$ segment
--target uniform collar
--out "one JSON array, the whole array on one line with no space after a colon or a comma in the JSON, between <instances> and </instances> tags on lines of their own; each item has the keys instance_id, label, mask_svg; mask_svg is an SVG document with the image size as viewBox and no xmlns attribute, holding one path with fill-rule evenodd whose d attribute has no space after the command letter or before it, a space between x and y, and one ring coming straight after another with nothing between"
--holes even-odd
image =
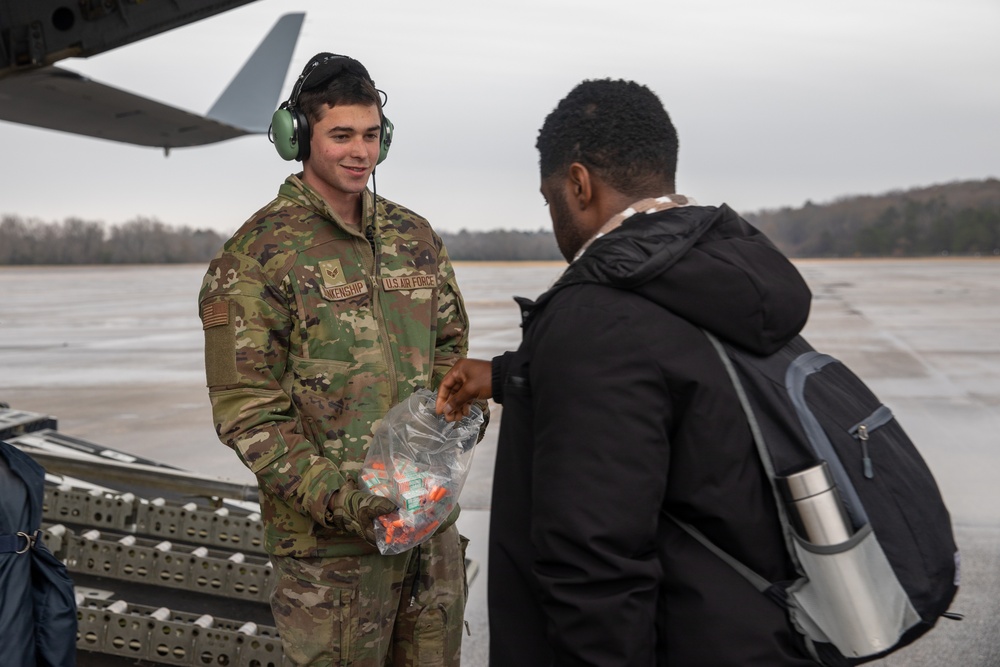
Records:
<instances>
[{"instance_id":1,"label":"uniform collar","mask_svg":"<svg viewBox=\"0 0 1000 667\"><path fill-rule=\"evenodd\" d=\"M365 222L373 218L372 213L375 203L372 191L366 188L362 195L362 224L360 230L346 224L332 209L318 192L317 192L302 179L302 173L288 175L285 184L291 189L284 194L291 199L328 219L343 229L353 234L365 235Z\"/></svg>"}]
</instances>

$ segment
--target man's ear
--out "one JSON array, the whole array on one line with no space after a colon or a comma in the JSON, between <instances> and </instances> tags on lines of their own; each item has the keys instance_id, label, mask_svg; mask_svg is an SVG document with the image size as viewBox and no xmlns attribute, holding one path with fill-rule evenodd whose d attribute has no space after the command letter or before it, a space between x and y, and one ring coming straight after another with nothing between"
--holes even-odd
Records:
<instances>
[{"instance_id":1,"label":"man's ear","mask_svg":"<svg viewBox=\"0 0 1000 667\"><path fill-rule=\"evenodd\" d=\"M593 196L593 186L590 173L586 166L577 162L573 162L569 167L569 179L571 187L571 194L576 200L580 210L584 210L591 204Z\"/></svg>"}]
</instances>

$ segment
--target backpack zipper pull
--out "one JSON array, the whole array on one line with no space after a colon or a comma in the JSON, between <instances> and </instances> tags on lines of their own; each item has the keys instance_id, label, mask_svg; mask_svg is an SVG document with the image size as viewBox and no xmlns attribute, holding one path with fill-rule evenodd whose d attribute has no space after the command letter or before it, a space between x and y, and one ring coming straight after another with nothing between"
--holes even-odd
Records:
<instances>
[{"instance_id":1,"label":"backpack zipper pull","mask_svg":"<svg viewBox=\"0 0 1000 667\"><path fill-rule=\"evenodd\" d=\"M857 429L856 437L860 442L862 447L864 476L869 479L874 479L874 474L873 465L869 454L868 443L869 438L866 425L860 424Z\"/></svg>"}]
</instances>

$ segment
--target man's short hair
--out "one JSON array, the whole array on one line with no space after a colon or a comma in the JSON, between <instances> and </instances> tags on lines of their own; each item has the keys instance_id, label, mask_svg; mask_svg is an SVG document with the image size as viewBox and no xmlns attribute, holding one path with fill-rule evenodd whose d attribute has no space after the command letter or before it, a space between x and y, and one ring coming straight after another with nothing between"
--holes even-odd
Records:
<instances>
[{"instance_id":1,"label":"man's short hair","mask_svg":"<svg viewBox=\"0 0 1000 667\"><path fill-rule=\"evenodd\" d=\"M673 184L677 163L678 141L676 130L659 98L647 87L632 81L604 79L583 81L572 90L545 119L536 143L540 156L540 171L543 179L566 170L574 162L580 162L617 190L626 194L639 195L661 183Z\"/></svg>"},{"instance_id":2,"label":"man's short hair","mask_svg":"<svg viewBox=\"0 0 1000 667\"><path fill-rule=\"evenodd\" d=\"M310 124L317 123L328 107L339 105L356 105L375 106L379 111L381 117L382 111L381 96L371 80L352 71L344 70L339 74L318 86L301 92L299 96L299 109L306 114Z\"/></svg>"}]
</instances>

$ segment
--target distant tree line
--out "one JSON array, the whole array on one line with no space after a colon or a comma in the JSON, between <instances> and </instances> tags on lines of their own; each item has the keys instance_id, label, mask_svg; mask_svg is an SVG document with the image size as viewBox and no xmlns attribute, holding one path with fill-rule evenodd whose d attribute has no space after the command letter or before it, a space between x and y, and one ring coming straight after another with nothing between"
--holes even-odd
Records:
<instances>
[{"instance_id":1,"label":"distant tree line","mask_svg":"<svg viewBox=\"0 0 1000 667\"><path fill-rule=\"evenodd\" d=\"M480 232L471 232L463 230L457 233L439 233L448 251L450 258L454 260L477 261L538 261L563 259L551 230L526 231L506 230L499 230Z\"/></svg>"},{"instance_id":2,"label":"distant tree line","mask_svg":"<svg viewBox=\"0 0 1000 667\"><path fill-rule=\"evenodd\" d=\"M862 257L956 255L1000 255L1000 180L993 179L959 182L874 196L847 197L819 205L808 202L802 207L746 213L745 217L768 236L790 257ZM176 263L206 262L213 257L226 239L214 231L170 227L155 219L140 218L115 226L73 218L55 224L5 215L0 218L0 265L51 264ZM440 232L452 260L485 261L562 260L552 230L524 231L512 230Z\"/></svg>"},{"instance_id":3,"label":"distant tree line","mask_svg":"<svg viewBox=\"0 0 1000 667\"><path fill-rule=\"evenodd\" d=\"M0 218L0 265L104 264L143 263L190 263L207 262L219 251L226 238L213 231L171 227L155 219L139 218L119 225L107 226L100 222L69 218L62 222L46 222L5 215ZM440 234L453 260L490 260L505 261L562 259L551 231L507 231L463 232Z\"/></svg>"},{"instance_id":4,"label":"distant tree line","mask_svg":"<svg viewBox=\"0 0 1000 667\"><path fill-rule=\"evenodd\" d=\"M846 197L821 206L808 202L801 208L791 208L748 214L747 219L767 235L788 255L794 257L857 257L959 255L1000 255L1000 179L988 179L980 181L960 182L875 196Z\"/></svg>"},{"instance_id":5,"label":"distant tree line","mask_svg":"<svg viewBox=\"0 0 1000 667\"><path fill-rule=\"evenodd\" d=\"M0 265L100 264L153 263L163 264L176 263L207 262L216 254L225 239L212 230L194 230L187 227L174 228L154 219L140 218L118 225L107 227L103 223L73 218L51 223L5 215L0 218Z\"/></svg>"}]
</instances>

